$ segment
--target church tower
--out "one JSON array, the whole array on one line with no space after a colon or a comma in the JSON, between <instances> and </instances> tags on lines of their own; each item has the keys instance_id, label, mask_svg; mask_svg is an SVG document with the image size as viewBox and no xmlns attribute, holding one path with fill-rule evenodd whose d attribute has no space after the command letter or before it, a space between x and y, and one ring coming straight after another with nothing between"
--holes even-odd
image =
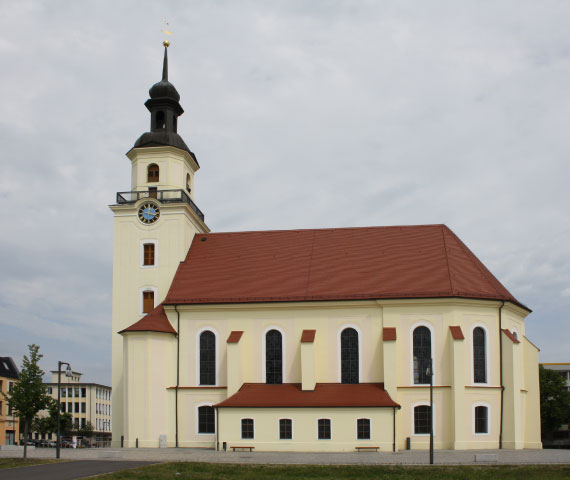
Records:
<instances>
[{"instance_id":1,"label":"church tower","mask_svg":"<svg viewBox=\"0 0 570 480\"><path fill-rule=\"evenodd\" d=\"M131 162L131 191L117 192L116 203L110 206L114 214L114 244L112 326L113 333L112 348L113 421L112 430L113 445L118 446L124 433L124 389L122 368L123 356L123 340L118 333L151 311L164 300L179 263L184 260L195 233L208 233L209 229L204 222L204 215L194 202L194 179L199 166L196 157L177 132L178 118L184 112L179 102L180 96L173 84L168 81L168 42L164 42L164 55L162 79L149 89L149 99L144 103L150 113L150 131L142 134L127 155Z\"/></svg>"}]
</instances>

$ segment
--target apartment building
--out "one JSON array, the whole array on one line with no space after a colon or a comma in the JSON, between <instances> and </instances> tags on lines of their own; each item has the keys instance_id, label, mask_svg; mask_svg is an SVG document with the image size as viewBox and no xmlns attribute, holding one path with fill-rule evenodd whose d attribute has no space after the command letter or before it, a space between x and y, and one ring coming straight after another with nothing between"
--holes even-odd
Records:
<instances>
[{"instance_id":1,"label":"apartment building","mask_svg":"<svg viewBox=\"0 0 570 480\"><path fill-rule=\"evenodd\" d=\"M5 445L13 445L17 443L19 427L19 421L18 417L14 416L11 411L4 396L0 394L0 446ZM15 382L19 377L19 370L11 357L0 357L0 392L5 393L11 390Z\"/></svg>"}]
</instances>

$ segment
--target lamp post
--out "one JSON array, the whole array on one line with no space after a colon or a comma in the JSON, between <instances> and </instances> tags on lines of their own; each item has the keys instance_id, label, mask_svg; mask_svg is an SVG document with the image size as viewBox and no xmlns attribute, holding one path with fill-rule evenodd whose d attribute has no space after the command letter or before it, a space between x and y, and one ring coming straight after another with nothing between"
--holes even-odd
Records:
<instances>
[{"instance_id":1,"label":"lamp post","mask_svg":"<svg viewBox=\"0 0 570 480\"><path fill-rule=\"evenodd\" d=\"M67 365L65 374L69 379L73 374L71 367L69 363L65 362L58 361L58 394L57 417L57 427L56 450L56 458L59 459L60 457L61 435L60 428L61 397L61 369L62 365Z\"/></svg>"},{"instance_id":2,"label":"lamp post","mask_svg":"<svg viewBox=\"0 0 570 480\"><path fill-rule=\"evenodd\" d=\"M430 379L430 447L429 451L430 459L430 464L434 464L434 449L433 426L433 417L434 419L433 410L433 360L434 359L430 358L428 367L426 373Z\"/></svg>"}]
</instances>

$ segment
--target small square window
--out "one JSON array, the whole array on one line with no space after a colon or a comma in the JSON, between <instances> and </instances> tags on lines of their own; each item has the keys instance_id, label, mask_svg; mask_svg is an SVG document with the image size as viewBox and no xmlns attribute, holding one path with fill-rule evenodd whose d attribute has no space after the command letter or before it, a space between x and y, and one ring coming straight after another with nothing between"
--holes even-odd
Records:
<instances>
[{"instance_id":1,"label":"small square window","mask_svg":"<svg viewBox=\"0 0 570 480\"><path fill-rule=\"evenodd\" d=\"M242 419L241 422L242 435L242 439L253 439L254 437L254 420L252 419Z\"/></svg>"},{"instance_id":2,"label":"small square window","mask_svg":"<svg viewBox=\"0 0 570 480\"><path fill-rule=\"evenodd\" d=\"M292 420L290 419L280 419L279 422L279 438L282 439L292 439Z\"/></svg>"},{"instance_id":3,"label":"small square window","mask_svg":"<svg viewBox=\"0 0 570 480\"><path fill-rule=\"evenodd\" d=\"M357 419L357 439L370 439L370 419Z\"/></svg>"},{"instance_id":4,"label":"small square window","mask_svg":"<svg viewBox=\"0 0 570 480\"><path fill-rule=\"evenodd\" d=\"M331 439L331 420L329 419L319 419L318 422L318 439Z\"/></svg>"}]
</instances>

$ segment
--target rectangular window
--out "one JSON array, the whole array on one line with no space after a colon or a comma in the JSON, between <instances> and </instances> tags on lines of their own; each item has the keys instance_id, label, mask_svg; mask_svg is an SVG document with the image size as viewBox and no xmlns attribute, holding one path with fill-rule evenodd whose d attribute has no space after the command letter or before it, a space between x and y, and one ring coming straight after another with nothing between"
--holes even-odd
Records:
<instances>
[{"instance_id":1,"label":"rectangular window","mask_svg":"<svg viewBox=\"0 0 570 480\"><path fill-rule=\"evenodd\" d=\"M488 408L484 406L476 406L475 409L475 434L488 434Z\"/></svg>"},{"instance_id":2,"label":"rectangular window","mask_svg":"<svg viewBox=\"0 0 570 480\"><path fill-rule=\"evenodd\" d=\"M86 387L82 387L81 390L81 397L84 398L86 397Z\"/></svg>"},{"instance_id":3,"label":"rectangular window","mask_svg":"<svg viewBox=\"0 0 570 480\"><path fill-rule=\"evenodd\" d=\"M213 407L209 406L202 406L198 408L198 433L209 434L215 434L215 411Z\"/></svg>"},{"instance_id":4,"label":"rectangular window","mask_svg":"<svg viewBox=\"0 0 570 480\"><path fill-rule=\"evenodd\" d=\"M318 422L318 439L331 439L331 420L329 419L319 419Z\"/></svg>"},{"instance_id":5,"label":"rectangular window","mask_svg":"<svg viewBox=\"0 0 570 480\"><path fill-rule=\"evenodd\" d=\"M146 266L150 266L155 265L155 244L153 243L143 244L143 265Z\"/></svg>"},{"instance_id":6,"label":"rectangular window","mask_svg":"<svg viewBox=\"0 0 570 480\"><path fill-rule=\"evenodd\" d=\"M73 390L70 386L68 389L67 395L68 397L72 397L72 390Z\"/></svg>"},{"instance_id":7,"label":"rectangular window","mask_svg":"<svg viewBox=\"0 0 570 480\"><path fill-rule=\"evenodd\" d=\"M9 382L9 387L8 391L11 392L13 391L14 383L15 382Z\"/></svg>"},{"instance_id":8,"label":"rectangular window","mask_svg":"<svg viewBox=\"0 0 570 480\"><path fill-rule=\"evenodd\" d=\"M81 426L83 429L86 425L86 420L87 419L83 418L81 420Z\"/></svg>"},{"instance_id":9,"label":"rectangular window","mask_svg":"<svg viewBox=\"0 0 570 480\"><path fill-rule=\"evenodd\" d=\"M357 439L370 439L371 436L370 431L370 419L357 419Z\"/></svg>"},{"instance_id":10,"label":"rectangular window","mask_svg":"<svg viewBox=\"0 0 570 480\"><path fill-rule=\"evenodd\" d=\"M143 313L146 314L150 313L154 308L154 292L152 291L144 291L143 294Z\"/></svg>"},{"instance_id":11,"label":"rectangular window","mask_svg":"<svg viewBox=\"0 0 570 480\"><path fill-rule=\"evenodd\" d=\"M73 413L73 408L72 410L73 404L69 402L67 405L67 412L69 413Z\"/></svg>"},{"instance_id":12,"label":"rectangular window","mask_svg":"<svg viewBox=\"0 0 570 480\"><path fill-rule=\"evenodd\" d=\"M242 439L253 439L254 437L254 420L252 419L242 419L241 421Z\"/></svg>"},{"instance_id":13,"label":"rectangular window","mask_svg":"<svg viewBox=\"0 0 570 480\"><path fill-rule=\"evenodd\" d=\"M429 405L423 405L414 407L414 434L430 434L431 418L431 409Z\"/></svg>"},{"instance_id":14,"label":"rectangular window","mask_svg":"<svg viewBox=\"0 0 570 480\"><path fill-rule=\"evenodd\" d=\"M62 388L61 391L61 397L64 398L66 397L67 390L66 388Z\"/></svg>"},{"instance_id":15,"label":"rectangular window","mask_svg":"<svg viewBox=\"0 0 570 480\"><path fill-rule=\"evenodd\" d=\"M86 413L86 403L81 403L81 413Z\"/></svg>"},{"instance_id":16,"label":"rectangular window","mask_svg":"<svg viewBox=\"0 0 570 480\"><path fill-rule=\"evenodd\" d=\"M292 439L292 420L290 419L280 419L279 422L279 438L282 439Z\"/></svg>"},{"instance_id":17,"label":"rectangular window","mask_svg":"<svg viewBox=\"0 0 570 480\"><path fill-rule=\"evenodd\" d=\"M52 393L52 387L47 387L47 394L51 395Z\"/></svg>"},{"instance_id":18,"label":"rectangular window","mask_svg":"<svg viewBox=\"0 0 570 480\"><path fill-rule=\"evenodd\" d=\"M79 396L79 388L77 387L75 388L74 389L74 395L77 399Z\"/></svg>"},{"instance_id":19,"label":"rectangular window","mask_svg":"<svg viewBox=\"0 0 570 480\"><path fill-rule=\"evenodd\" d=\"M61 412L64 413L66 412L66 403L62 402L61 405Z\"/></svg>"}]
</instances>

